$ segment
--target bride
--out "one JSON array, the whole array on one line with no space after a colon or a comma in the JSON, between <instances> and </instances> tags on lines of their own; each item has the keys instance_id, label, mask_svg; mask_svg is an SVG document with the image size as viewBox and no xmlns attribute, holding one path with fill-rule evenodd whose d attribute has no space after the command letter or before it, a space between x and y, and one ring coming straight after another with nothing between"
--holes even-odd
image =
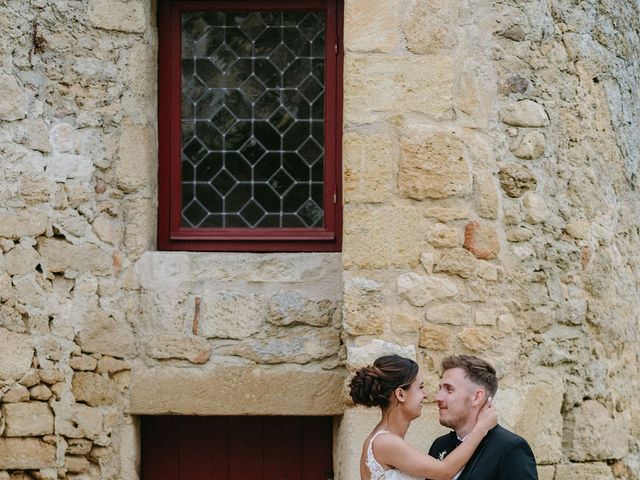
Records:
<instances>
[{"instance_id":1,"label":"bride","mask_svg":"<svg viewBox=\"0 0 640 480\"><path fill-rule=\"evenodd\" d=\"M356 372L349 385L351 397L355 403L370 407L379 405L382 415L381 420L365 440L360 460L360 480L420 480L427 478L434 480L450 480L464 467L487 432L497 424L497 415L490 398L479 414L478 421L473 429L460 445L442 460L437 460L415 449L403 440L412 420L420 416L425 395L423 381L418 372L418 365L412 360L395 355L378 357L372 366L361 368Z\"/></svg>"}]
</instances>

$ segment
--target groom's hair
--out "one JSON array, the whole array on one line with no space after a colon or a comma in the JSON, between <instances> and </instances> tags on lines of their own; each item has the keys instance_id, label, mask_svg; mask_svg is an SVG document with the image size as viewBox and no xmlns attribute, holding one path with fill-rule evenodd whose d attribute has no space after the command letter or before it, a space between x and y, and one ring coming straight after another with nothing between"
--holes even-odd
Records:
<instances>
[{"instance_id":1,"label":"groom's hair","mask_svg":"<svg viewBox=\"0 0 640 480\"><path fill-rule=\"evenodd\" d=\"M465 355L452 355L444 358L441 363L443 372L450 369L457 368L461 368L465 373L467 378L478 385L483 387L489 396L494 397L498 387L498 382L495 368L487 361L475 356Z\"/></svg>"}]
</instances>

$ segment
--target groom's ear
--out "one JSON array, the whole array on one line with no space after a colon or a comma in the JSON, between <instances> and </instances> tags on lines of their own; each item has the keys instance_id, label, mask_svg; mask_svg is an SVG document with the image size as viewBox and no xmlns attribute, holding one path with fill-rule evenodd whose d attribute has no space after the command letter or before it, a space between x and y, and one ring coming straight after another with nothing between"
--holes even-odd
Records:
<instances>
[{"instance_id":1,"label":"groom's ear","mask_svg":"<svg viewBox=\"0 0 640 480\"><path fill-rule=\"evenodd\" d=\"M486 398L485 391L482 389L475 389L473 393L472 402L473 406L480 406L484 405L485 401L485 396Z\"/></svg>"}]
</instances>

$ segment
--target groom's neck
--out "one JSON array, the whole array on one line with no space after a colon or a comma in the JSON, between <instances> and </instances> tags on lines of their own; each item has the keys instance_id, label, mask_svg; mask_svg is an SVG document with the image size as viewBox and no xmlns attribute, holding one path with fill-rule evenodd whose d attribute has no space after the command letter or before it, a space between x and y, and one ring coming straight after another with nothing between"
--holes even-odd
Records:
<instances>
[{"instance_id":1,"label":"groom's neck","mask_svg":"<svg viewBox=\"0 0 640 480\"><path fill-rule=\"evenodd\" d=\"M472 430L477 422L477 413L479 413L475 411L471 412L465 420L463 424L455 429L456 433L460 439L464 439Z\"/></svg>"}]
</instances>

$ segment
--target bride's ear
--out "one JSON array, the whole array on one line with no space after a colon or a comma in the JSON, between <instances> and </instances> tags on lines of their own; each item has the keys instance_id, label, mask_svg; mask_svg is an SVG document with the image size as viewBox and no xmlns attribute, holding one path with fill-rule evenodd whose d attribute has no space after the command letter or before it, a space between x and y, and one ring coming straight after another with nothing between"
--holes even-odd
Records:
<instances>
[{"instance_id":1,"label":"bride's ear","mask_svg":"<svg viewBox=\"0 0 640 480\"><path fill-rule=\"evenodd\" d=\"M398 402L403 403L405 400L405 393L403 389L401 388L396 388L396 391L395 389L394 394Z\"/></svg>"}]
</instances>

